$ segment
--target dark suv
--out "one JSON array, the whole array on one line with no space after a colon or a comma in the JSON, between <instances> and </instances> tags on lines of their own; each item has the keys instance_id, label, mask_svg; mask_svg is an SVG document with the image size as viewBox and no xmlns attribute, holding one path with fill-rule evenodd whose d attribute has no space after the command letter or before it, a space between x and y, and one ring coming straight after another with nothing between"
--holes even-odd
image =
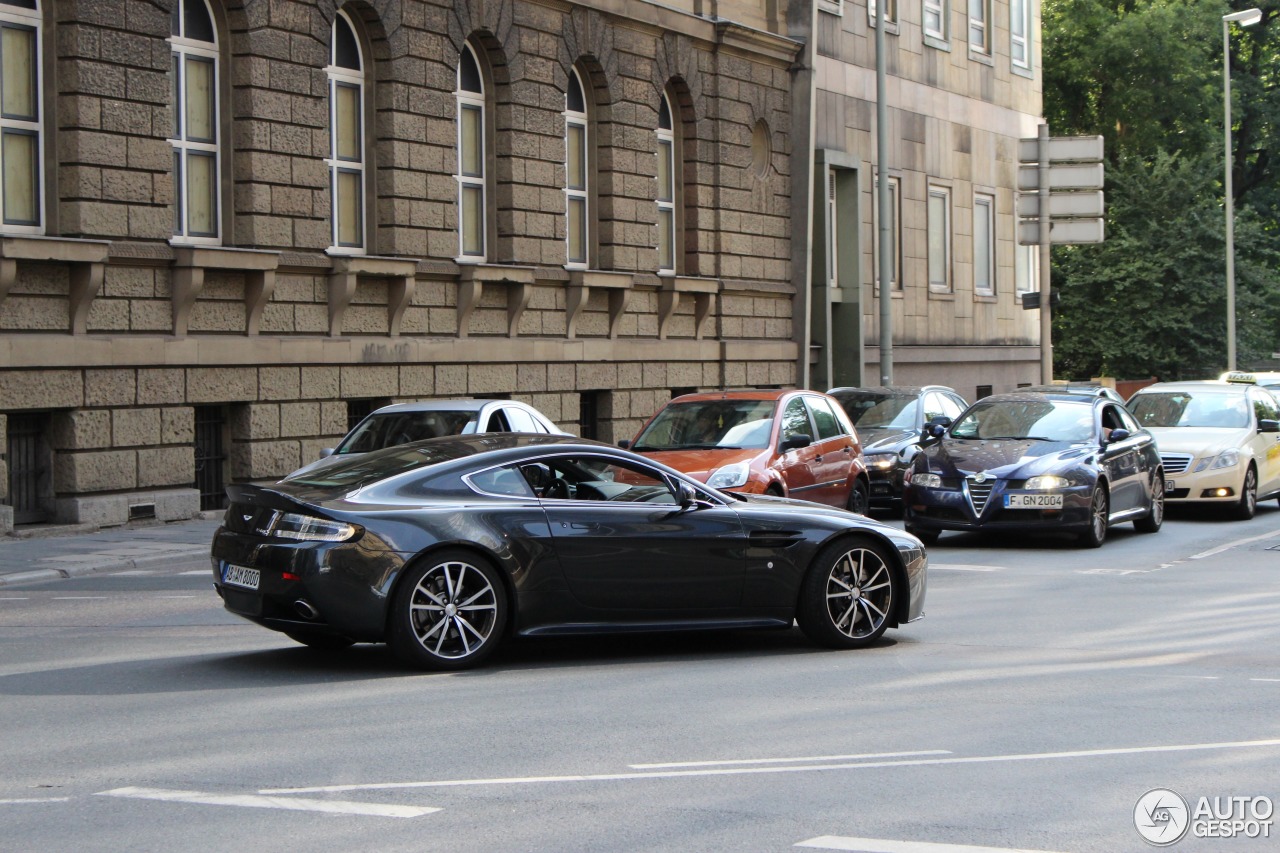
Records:
<instances>
[{"instance_id":1,"label":"dark suv","mask_svg":"<svg viewBox=\"0 0 1280 853\"><path fill-rule=\"evenodd\" d=\"M919 450L925 427L932 422L952 422L969 405L953 388L937 385L917 387L897 386L882 387L845 387L832 389L827 393L839 402L854 424L863 445L863 451L870 479L870 506L900 510L902 506L903 476Z\"/></svg>"}]
</instances>

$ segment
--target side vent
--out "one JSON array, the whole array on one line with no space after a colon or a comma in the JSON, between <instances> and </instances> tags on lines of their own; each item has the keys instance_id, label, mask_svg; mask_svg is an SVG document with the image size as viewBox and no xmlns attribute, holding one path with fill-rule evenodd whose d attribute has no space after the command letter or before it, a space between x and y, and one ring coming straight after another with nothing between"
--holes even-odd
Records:
<instances>
[{"instance_id":1,"label":"side vent","mask_svg":"<svg viewBox=\"0 0 1280 853\"><path fill-rule=\"evenodd\" d=\"M797 531L775 530L756 530L749 533L749 547L777 550L787 548L803 540L803 534Z\"/></svg>"}]
</instances>

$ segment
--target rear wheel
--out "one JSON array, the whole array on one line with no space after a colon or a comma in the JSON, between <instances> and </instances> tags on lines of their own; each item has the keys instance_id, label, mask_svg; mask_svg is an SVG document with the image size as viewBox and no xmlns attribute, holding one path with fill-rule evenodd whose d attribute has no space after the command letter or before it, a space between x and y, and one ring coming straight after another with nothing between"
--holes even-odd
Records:
<instances>
[{"instance_id":1,"label":"rear wheel","mask_svg":"<svg viewBox=\"0 0 1280 853\"><path fill-rule=\"evenodd\" d=\"M284 632L285 635L296 642L317 650L335 651L347 648L354 644L354 641L343 636L302 630Z\"/></svg>"},{"instance_id":2,"label":"rear wheel","mask_svg":"<svg viewBox=\"0 0 1280 853\"><path fill-rule=\"evenodd\" d=\"M858 538L837 543L823 550L810 567L801 588L797 616L801 630L815 643L834 648L855 648L870 645L882 635L890 622L898 591L889 555L884 545L870 540Z\"/></svg>"},{"instance_id":3,"label":"rear wheel","mask_svg":"<svg viewBox=\"0 0 1280 853\"><path fill-rule=\"evenodd\" d=\"M1161 471L1157 471L1152 480L1150 495L1150 505L1148 515L1134 521L1134 528L1139 533L1154 533L1158 531L1162 524L1164 513L1164 479Z\"/></svg>"},{"instance_id":4,"label":"rear wheel","mask_svg":"<svg viewBox=\"0 0 1280 853\"><path fill-rule=\"evenodd\" d=\"M1248 520L1253 518L1256 512L1257 502L1257 473L1251 462L1246 472L1239 500L1233 509L1233 516L1239 520Z\"/></svg>"},{"instance_id":5,"label":"rear wheel","mask_svg":"<svg viewBox=\"0 0 1280 853\"><path fill-rule=\"evenodd\" d=\"M1087 529L1080 534L1080 542L1084 547L1095 548L1100 547L1106 539L1109 519L1109 498L1105 487L1099 484L1095 488L1091 499L1089 525Z\"/></svg>"},{"instance_id":6,"label":"rear wheel","mask_svg":"<svg viewBox=\"0 0 1280 853\"><path fill-rule=\"evenodd\" d=\"M458 670L478 665L490 655L500 642L507 617L507 596L498 570L475 555L461 550L447 550L435 553L407 570L393 597L388 630L388 644L398 657L415 667L437 670Z\"/></svg>"},{"instance_id":7,"label":"rear wheel","mask_svg":"<svg viewBox=\"0 0 1280 853\"><path fill-rule=\"evenodd\" d=\"M852 512L864 515L869 511L869 490L867 485L862 479L855 479L853 486L851 487L847 503L847 509Z\"/></svg>"}]
</instances>

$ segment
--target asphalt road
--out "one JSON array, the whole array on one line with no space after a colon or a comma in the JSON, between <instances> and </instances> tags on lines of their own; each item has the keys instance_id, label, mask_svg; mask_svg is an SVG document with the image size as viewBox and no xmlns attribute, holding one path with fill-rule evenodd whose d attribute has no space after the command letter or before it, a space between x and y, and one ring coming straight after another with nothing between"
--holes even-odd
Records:
<instances>
[{"instance_id":1,"label":"asphalt road","mask_svg":"<svg viewBox=\"0 0 1280 853\"><path fill-rule=\"evenodd\" d=\"M926 619L890 633L879 647L855 653L816 650L796 631L521 642L507 647L482 671L446 675L407 672L381 646L317 653L223 612L201 560L151 570L6 586L0 594L0 851L767 851L831 849L912 853L968 853L985 848L1051 851L1148 850L1134 826L1134 804L1151 788L1170 788L1195 806L1199 797L1280 795L1280 549L1280 509L1270 501L1250 523L1175 514L1157 536L1138 536L1125 524L1100 550L1082 550L1067 541L946 536L931 552ZM1280 850L1276 839L1188 837L1176 851Z\"/></svg>"}]
</instances>

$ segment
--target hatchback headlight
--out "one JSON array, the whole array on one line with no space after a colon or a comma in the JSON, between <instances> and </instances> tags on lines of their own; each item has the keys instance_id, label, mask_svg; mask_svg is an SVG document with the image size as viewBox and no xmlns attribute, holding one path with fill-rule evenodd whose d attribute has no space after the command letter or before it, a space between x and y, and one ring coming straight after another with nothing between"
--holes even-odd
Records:
<instances>
[{"instance_id":1,"label":"hatchback headlight","mask_svg":"<svg viewBox=\"0 0 1280 853\"><path fill-rule=\"evenodd\" d=\"M275 511L263 527L255 531L264 536L302 541L317 541L340 542L355 538L361 529L354 525L342 522L298 514Z\"/></svg>"},{"instance_id":2,"label":"hatchback headlight","mask_svg":"<svg viewBox=\"0 0 1280 853\"><path fill-rule=\"evenodd\" d=\"M877 453L865 455L864 458L868 468L879 470L887 470L892 468L896 462L897 458L897 453Z\"/></svg>"},{"instance_id":3,"label":"hatchback headlight","mask_svg":"<svg viewBox=\"0 0 1280 853\"><path fill-rule=\"evenodd\" d=\"M1041 475L1027 479L1024 488L1028 490L1048 490L1063 489L1069 486L1069 482L1066 478L1055 475Z\"/></svg>"},{"instance_id":4,"label":"hatchback headlight","mask_svg":"<svg viewBox=\"0 0 1280 853\"><path fill-rule=\"evenodd\" d=\"M742 486L747 482L750 471L749 464L745 461L724 466L716 470L707 480L707 485L713 488L732 488Z\"/></svg>"},{"instance_id":5,"label":"hatchback headlight","mask_svg":"<svg viewBox=\"0 0 1280 853\"><path fill-rule=\"evenodd\" d=\"M942 484L942 480L939 475L931 473L916 473L911 476L910 481L913 485L926 488L940 488Z\"/></svg>"}]
</instances>

